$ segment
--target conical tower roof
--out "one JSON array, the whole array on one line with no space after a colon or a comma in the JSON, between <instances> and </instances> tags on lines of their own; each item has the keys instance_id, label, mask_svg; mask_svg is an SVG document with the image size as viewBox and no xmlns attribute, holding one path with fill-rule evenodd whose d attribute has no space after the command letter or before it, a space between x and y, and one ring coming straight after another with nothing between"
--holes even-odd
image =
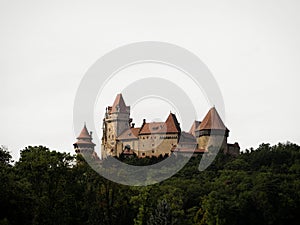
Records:
<instances>
[{"instance_id":1,"label":"conical tower roof","mask_svg":"<svg viewBox=\"0 0 300 225\"><path fill-rule=\"evenodd\" d=\"M227 130L227 129L217 111L215 107L212 107L202 121L197 129L198 130Z\"/></svg>"},{"instance_id":2,"label":"conical tower roof","mask_svg":"<svg viewBox=\"0 0 300 225\"><path fill-rule=\"evenodd\" d=\"M76 138L79 139L90 139L91 138L86 126L86 124L84 124L84 126L81 132L80 131L80 135Z\"/></svg>"},{"instance_id":3,"label":"conical tower roof","mask_svg":"<svg viewBox=\"0 0 300 225\"><path fill-rule=\"evenodd\" d=\"M128 110L128 108L125 103L121 93L117 95L115 100L112 106L111 113L118 112L126 113Z\"/></svg>"},{"instance_id":4,"label":"conical tower roof","mask_svg":"<svg viewBox=\"0 0 300 225\"><path fill-rule=\"evenodd\" d=\"M92 145L96 146L95 145L92 141L92 135L90 134L89 133L87 129L86 124L84 124L84 126L80 133L80 134L77 138L77 142L73 144L85 144Z\"/></svg>"}]
</instances>

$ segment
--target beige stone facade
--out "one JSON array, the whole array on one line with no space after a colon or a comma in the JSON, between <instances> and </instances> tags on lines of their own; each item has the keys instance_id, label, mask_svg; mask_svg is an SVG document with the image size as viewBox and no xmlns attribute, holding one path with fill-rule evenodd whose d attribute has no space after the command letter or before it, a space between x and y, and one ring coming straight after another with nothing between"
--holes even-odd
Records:
<instances>
[{"instance_id":1,"label":"beige stone facade","mask_svg":"<svg viewBox=\"0 0 300 225\"><path fill-rule=\"evenodd\" d=\"M227 144L227 138L230 132L223 123L214 106L204 118L202 122L198 121L194 122L189 132L181 131L180 125L177 120L175 114L170 113L165 122L154 122L148 123L144 120L141 127L135 127L130 116L130 107L125 104L122 94L118 94L112 106L107 107L103 121L103 133L101 149L102 157L113 156L119 156L124 153L128 155L132 154L138 157L146 157L170 155L174 152L179 155L182 151L185 154L189 152L202 154L209 151L210 146L221 148L225 153L229 153L239 154L239 147L237 143L233 144Z\"/></svg>"}]
</instances>

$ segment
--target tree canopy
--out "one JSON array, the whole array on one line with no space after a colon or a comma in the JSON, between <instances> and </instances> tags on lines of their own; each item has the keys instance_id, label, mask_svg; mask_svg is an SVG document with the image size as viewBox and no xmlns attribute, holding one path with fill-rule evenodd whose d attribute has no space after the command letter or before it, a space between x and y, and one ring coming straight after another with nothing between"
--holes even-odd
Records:
<instances>
[{"instance_id":1,"label":"tree canopy","mask_svg":"<svg viewBox=\"0 0 300 225\"><path fill-rule=\"evenodd\" d=\"M20 152L20 159L13 164L9 151L4 146L0 147L0 225L35 224L48 225L52 224L67 225L97 224L118 225L141 225L172 224L197 225L274 224L279 225L287 224L291 225L300 223L300 147L292 143L279 144L272 146L268 144L262 144L256 149L245 150L242 154L236 157L220 153L206 171L199 172L198 168L200 157L192 158L185 167L172 177L158 184L144 187L130 187L114 183L103 178L90 168L81 156L53 151L43 146L28 146ZM119 159L127 163L136 165L153 164L164 158L139 159L135 158L125 158Z\"/></svg>"}]
</instances>

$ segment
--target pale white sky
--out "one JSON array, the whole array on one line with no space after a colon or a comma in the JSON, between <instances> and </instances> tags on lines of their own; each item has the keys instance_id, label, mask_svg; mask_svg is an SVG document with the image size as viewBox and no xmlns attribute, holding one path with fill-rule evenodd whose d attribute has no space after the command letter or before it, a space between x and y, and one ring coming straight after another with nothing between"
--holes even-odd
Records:
<instances>
[{"instance_id":1,"label":"pale white sky","mask_svg":"<svg viewBox=\"0 0 300 225\"><path fill-rule=\"evenodd\" d=\"M218 82L224 98L226 110L226 125L231 131L229 141L238 141L243 149L250 147L256 147L263 142L275 143L289 141L300 143L298 127L300 123L300 107L297 99L300 94L299 82L300 64L300 2L296 0L270 0L184 1L102 1L54 0L50 1L28 0L0 0L0 101L1 105L0 116L0 144L6 145L16 158L20 149L30 145L44 145L56 150L73 152L72 144L75 140L73 129L73 104L76 91L81 79L92 64L100 57L117 47L134 42L148 40L169 42L185 48L196 54L208 67ZM165 118L168 110L164 109L160 115L146 115L150 118ZM102 118L102 106L99 106L99 128ZM135 111L134 115L139 121L142 116ZM104 101L113 103L114 96ZM143 106L134 107L143 113Z\"/></svg>"}]
</instances>

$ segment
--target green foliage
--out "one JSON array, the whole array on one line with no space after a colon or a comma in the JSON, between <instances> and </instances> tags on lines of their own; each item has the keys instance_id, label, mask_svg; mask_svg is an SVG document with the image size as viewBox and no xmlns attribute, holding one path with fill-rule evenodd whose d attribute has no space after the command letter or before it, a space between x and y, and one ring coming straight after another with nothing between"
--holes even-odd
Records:
<instances>
[{"instance_id":1,"label":"green foliage","mask_svg":"<svg viewBox=\"0 0 300 225\"><path fill-rule=\"evenodd\" d=\"M8 148L4 146L0 146L0 166L7 166L11 163L11 159L12 157L7 149Z\"/></svg>"},{"instance_id":2,"label":"green foliage","mask_svg":"<svg viewBox=\"0 0 300 225\"><path fill-rule=\"evenodd\" d=\"M275 224L279 225L287 224L291 225L299 223L300 199L300 146L290 143L276 145L262 144L255 150L251 149L236 157L219 154L206 171L199 172L198 168L201 156L191 159L184 168L171 178L158 184L144 187L132 187L120 185L104 179L89 167L82 157L54 151L42 146L30 146L21 151L21 158L12 166L11 156L6 148L0 146L0 225L34 224L87 225L101 224L106 225L154 225L158 224L199 225ZM153 164L163 160L163 157L142 159L132 158L121 158L124 162L135 165L142 165Z\"/></svg>"},{"instance_id":3,"label":"green foliage","mask_svg":"<svg viewBox=\"0 0 300 225\"><path fill-rule=\"evenodd\" d=\"M158 203L157 207L154 212L150 217L148 223L147 221L147 225L171 225L175 224L173 221L172 215L171 213L171 209L167 201L166 200L162 200Z\"/></svg>"}]
</instances>

